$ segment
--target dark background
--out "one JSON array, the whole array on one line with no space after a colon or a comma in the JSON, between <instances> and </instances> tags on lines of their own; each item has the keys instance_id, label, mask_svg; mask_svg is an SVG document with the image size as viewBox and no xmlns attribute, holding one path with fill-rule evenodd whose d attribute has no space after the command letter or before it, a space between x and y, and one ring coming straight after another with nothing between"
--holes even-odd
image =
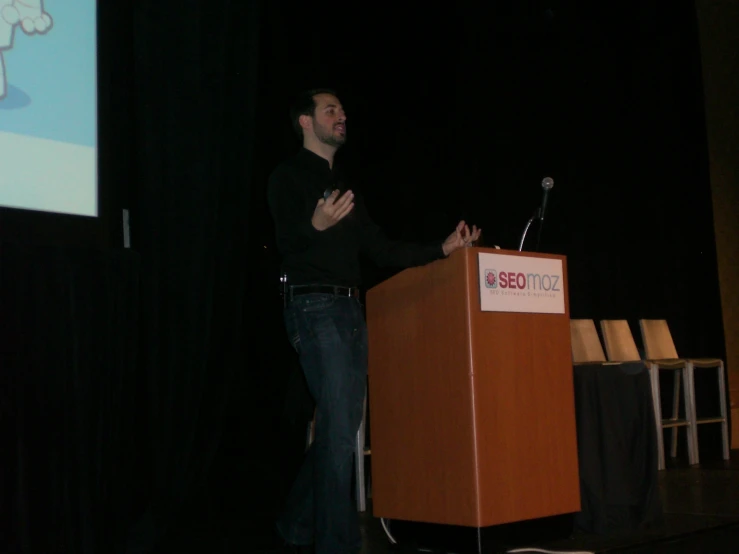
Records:
<instances>
[{"instance_id":1,"label":"dark background","mask_svg":"<svg viewBox=\"0 0 739 554\"><path fill-rule=\"evenodd\" d=\"M720 348L719 309L698 44L692 2L643 3L636 9L586 6L571 2L498 3L496 9L439 7L437 11L398 8L338 14L312 26L307 38L299 30L310 16L291 13L275 1L265 15L266 29L280 29L262 42L255 183L263 183L274 164L294 150L295 144L285 113L289 92L316 82L337 87L347 108L350 140L340 155L360 181L374 216L392 236L411 239L444 238L461 217L482 226L486 243L516 249L523 227L541 198L540 182L546 175L555 179L541 249L569 256L572 315L576 317L661 317L685 319L687 314L704 315L714 322L701 338L696 329L674 330L684 348ZM263 242L270 260L275 256L271 221L265 208L263 185L253 189L252 242L256 253ZM388 274L368 268L367 287Z\"/></svg>"},{"instance_id":2,"label":"dark background","mask_svg":"<svg viewBox=\"0 0 739 554\"><path fill-rule=\"evenodd\" d=\"M724 357L708 169L699 49L693 3L685 0L621 3L507 1L483 9L473 2L447 6L298 5L287 1L166 1L107 4L100 15L101 166L106 212L92 246L0 234L0 306L3 316L3 467L0 490L2 552L152 552L213 521L234 521L247 533L262 538L299 462L305 423L312 410L282 328L278 291L279 261L265 198L266 179L276 164L299 148L286 113L290 97L304 87L336 87L348 113L349 141L338 157L366 197L371 213L391 237L410 240L443 239L461 218L483 227L484 242L515 250L526 221L540 201L543 177L555 179L540 249L568 256L572 318L627 318L638 341L638 318L667 318L680 355ZM121 250L120 209L130 209L134 248ZM396 272L366 265L365 289Z\"/></svg>"}]
</instances>

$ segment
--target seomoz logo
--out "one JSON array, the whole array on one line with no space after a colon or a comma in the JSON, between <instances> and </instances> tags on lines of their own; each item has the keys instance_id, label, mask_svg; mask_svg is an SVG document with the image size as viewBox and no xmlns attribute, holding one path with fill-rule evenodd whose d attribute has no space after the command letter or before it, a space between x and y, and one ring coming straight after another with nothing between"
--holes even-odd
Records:
<instances>
[{"instance_id":1,"label":"seomoz logo","mask_svg":"<svg viewBox=\"0 0 739 554\"><path fill-rule=\"evenodd\" d=\"M489 288L493 289L498 287L498 278L496 270L485 270L485 284L486 288Z\"/></svg>"},{"instance_id":2,"label":"seomoz logo","mask_svg":"<svg viewBox=\"0 0 739 554\"><path fill-rule=\"evenodd\" d=\"M485 284L487 288L517 289L520 290L537 290L551 292L560 292L560 276L555 274L524 273L520 272L498 272L495 270L485 269Z\"/></svg>"}]
</instances>

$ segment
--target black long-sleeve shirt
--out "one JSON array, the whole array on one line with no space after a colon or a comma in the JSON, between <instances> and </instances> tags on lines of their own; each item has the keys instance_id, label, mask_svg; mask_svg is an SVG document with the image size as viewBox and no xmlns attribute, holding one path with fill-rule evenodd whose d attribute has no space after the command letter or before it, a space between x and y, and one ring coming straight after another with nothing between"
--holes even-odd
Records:
<instances>
[{"instance_id":1,"label":"black long-sleeve shirt","mask_svg":"<svg viewBox=\"0 0 739 554\"><path fill-rule=\"evenodd\" d=\"M282 269L291 285L322 284L345 286L357 286L361 283L359 259L361 251L379 266L404 268L422 265L444 257L441 241L426 245L389 240L379 227L370 218L360 195L355 193L354 209L336 225L324 231L315 230L311 222L317 203L326 190L341 189L327 160L303 147L296 155L279 165L269 177L268 202L276 228L277 244L283 259Z\"/></svg>"}]
</instances>

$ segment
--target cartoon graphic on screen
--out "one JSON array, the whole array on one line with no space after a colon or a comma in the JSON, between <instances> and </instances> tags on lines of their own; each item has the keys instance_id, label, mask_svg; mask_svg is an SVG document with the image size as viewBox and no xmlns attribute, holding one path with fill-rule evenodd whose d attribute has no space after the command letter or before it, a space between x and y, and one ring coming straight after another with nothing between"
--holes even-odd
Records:
<instances>
[{"instance_id":1,"label":"cartoon graphic on screen","mask_svg":"<svg viewBox=\"0 0 739 554\"><path fill-rule=\"evenodd\" d=\"M0 0L0 102L7 96L7 81L3 56L3 52L12 49L14 32L15 27L19 25L27 35L48 33L52 26L52 18L44 9L43 0Z\"/></svg>"}]
</instances>

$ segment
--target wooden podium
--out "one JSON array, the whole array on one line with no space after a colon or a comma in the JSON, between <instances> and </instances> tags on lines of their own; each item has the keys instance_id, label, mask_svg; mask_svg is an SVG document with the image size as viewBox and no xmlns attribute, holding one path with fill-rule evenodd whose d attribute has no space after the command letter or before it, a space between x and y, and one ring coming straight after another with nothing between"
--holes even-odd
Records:
<instances>
[{"instance_id":1,"label":"wooden podium","mask_svg":"<svg viewBox=\"0 0 739 554\"><path fill-rule=\"evenodd\" d=\"M369 387L373 515L398 520L481 527L577 512L580 507L576 430L565 257L469 247L426 266L405 270L368 291L366 300L369 341ZM479 252L561 260L564 313L521 313L482 311L481 304L482 285L478 264Z\"/></svg>"}]
</instances>

